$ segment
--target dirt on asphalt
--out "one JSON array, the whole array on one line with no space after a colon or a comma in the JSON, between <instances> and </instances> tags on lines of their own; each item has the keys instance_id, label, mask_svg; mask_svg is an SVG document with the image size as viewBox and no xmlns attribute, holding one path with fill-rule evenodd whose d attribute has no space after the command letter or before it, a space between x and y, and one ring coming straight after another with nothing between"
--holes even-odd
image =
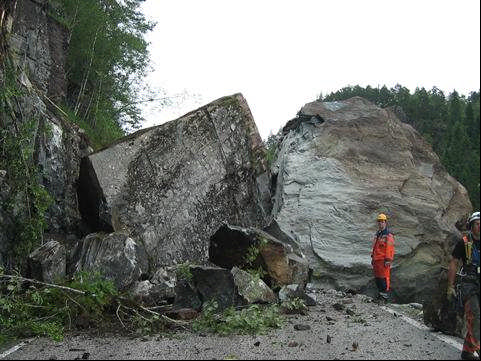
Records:
<instances>
[{"instance_id":1,"label":"dirt on asphalt","mask_svg":"<svg viewBox=\"0 0 481 361\"><path fill-rule=\"evenodd\" d=\"M454 360L459 359L462 339L446 336L430 330L426 327L416 327L416 322L422 323L422 311L417 304L401 305L390 304L383 306L376 303L368 296L347 294L339 291L319 289L314 294L318 304L310 307L307 315L285 315L286 321L281 329L274 329L263 335L239 335L223 336L195 333L181 330L171 334L137 337L130 337L114 335L95 336L85 333L68 335L62 342L56 342L46 338L38 338L31 340L14 352L5 355L5 350L0 351L5 360L27 359L32 360L63 359L216 359L320 359L333 360L376 359L432 360L437 359ZM406 316L414 322L406 322Z\"/></svg>"}]
</instances>

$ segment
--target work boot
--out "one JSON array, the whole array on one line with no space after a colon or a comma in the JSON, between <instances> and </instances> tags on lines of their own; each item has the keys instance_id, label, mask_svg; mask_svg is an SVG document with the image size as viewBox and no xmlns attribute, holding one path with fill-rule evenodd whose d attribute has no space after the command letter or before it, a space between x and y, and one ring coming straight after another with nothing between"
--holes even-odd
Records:
<instances>
[{"instance_id":1,"label":"work boot","mask_svg":"<svg viewBox=\"0 0 481 361\"><path fill-rule=\"evenodd\" d=\"M383 297L382 297L380 293L379 293L373 301L373 302L377 304L384 305L386 303L386 299Z\"/></svg>"},{"instance_id":2,"label":"work boot","mask_svg":"<svg viewBox=\"0 0 481 361\"><path fill-rule=\"evenodd\" d=\"M387 292L379 292L380 299L385 300L383 301L388 301L389 299L389 293Z\"/></svg>"},{"instance_id":3,"label":"work boot","mask_svg":"<svg viewBox=\"0 0 481 361\"><path fill-rule=\"evenodd\" d=\"M464 360L480 360L479 356L477 356L473 353L471 353L467 351L462 351L461 355L461 359Z\"/></svg>"}]
</instances>

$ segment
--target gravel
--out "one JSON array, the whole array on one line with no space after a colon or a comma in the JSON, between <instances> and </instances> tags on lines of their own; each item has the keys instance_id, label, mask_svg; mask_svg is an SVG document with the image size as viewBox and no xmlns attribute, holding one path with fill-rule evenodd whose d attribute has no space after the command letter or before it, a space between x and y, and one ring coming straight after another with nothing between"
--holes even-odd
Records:
<instances>
[{"instance_id":1,"label":"gravel","mask_svg":"<svg viewBox=\"0 0 481 361\"><path fill-rule=\"evenodd\" d=\"M460 358L460 350L440 339L437 333L424 328L420 329L404 320L403 315L422 322L422 312L417 305L386 305L395 312L388 312L370 298L363 295L353 295L333 290L318 290L312 294L317 300L317 306L310 306L307 315L286 315L286 321L282 329L275 329L263 335L241 335L221 336L180 331L172 334L138 337L129 337L114 335L95 337L86 333L68 335L63 341L57 342L44 338L39 338L32 340L18 350L5 356L4 360L31 359L159 359L326 359L330 360L375 359L415 359L424 360L437 359L454 360ZM462 339L449 337L455 343L462 344Z\"/></svg>"}]
</instances>

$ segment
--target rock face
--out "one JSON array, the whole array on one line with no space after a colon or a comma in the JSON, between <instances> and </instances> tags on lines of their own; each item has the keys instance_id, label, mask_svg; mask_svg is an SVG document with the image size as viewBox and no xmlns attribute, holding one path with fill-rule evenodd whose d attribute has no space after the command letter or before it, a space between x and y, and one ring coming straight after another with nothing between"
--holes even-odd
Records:
<instances>
[{"instance_id":1,"label":"rock face","mask_svg":"<svg viewBox=\"0 0 481 361\"><path fill-rule=\"evenodd\" d=\"M39 180L53 198L53 205L48 209L46 220L47 227L46 232L54 234L73 234L80 236L82 232L82 223L77 201L77 189L76 182L78 178L81 158L89 152L88 143L82 131L77 127L62 120L58 115L54 103L64 98L67 88L65 74L65 64L68 35L67 29L47 14L48 0L37 1L10 1L0 5L0 10L3 16L0 28L0 41L2 49L2 61L11 66L8 70L16 75L18 92L7 105L7 110L0 113L0 127L13 135L27 122L32 122L32 134L29 140L34 150L34 161L38 166L41 176ZM6 254L15 232L12 215L0 208L0 263L9 263ZM0 200L3 205L9 203L13 196L7 180L8 174L0 174L1 189ZM1 72L8 68L0 67L0 87L4 86L2 80L6 75Z\"/></svg>"},{"instance_id":2,"label":"rock face","mask_svg":"<svg viewBox=\"0 0 481 361\"><path fill-rule=\"evenodd\" d=\"M215 101L180 118L162 125L139 131L104 150L90 155L82 164L80 183L80 209L92 228L127 232L145 249L151 271L162 265L170 265L188 260L194 260L200 264L208 259L207 251L210 238L223 222L246 226L264 226L270 209L268 179L262 142L245 100L240 93Z\"/></svg>"},{"instance_id":3,"label":"rock face","mask_svg":"<svg viewBox=\"0 0 481 361\"><path fill-rule=\"evenodd\" d=\"M423 308L423 322L436 330L439 330L445 333L455 335L460 338L464 339L467 329L464 314L464 309L462 309L452 301L451 302L446 298L447 282L447 271L443 270L437 285L437 291L430 300L424 303Z\"/></svg>"},{"instance_id":4,"label":"rock face","mask_svg":"<svg viewBox=\"0 0 481 361\"><path fill-rule=\"evenodd\" d=\"M454 224L472 209L465 188L448 174L431 148L411 126L400 122L392 112L378 107L366 100L356 97L342 102L311 102L302 107L299 117L289 122L285 127L273 172L277 177L273 216L285 234L295 234L303 250L309 259L319 282L343 288L364 291L374 288L370 264L370 254L373 236L376 231L376 215L380 212L386 213L390 219L389 225L396 238L396 252L392 275L392 284L397 293L397 301L415 301L421 302L432 294L437 279L451 249L453 238L460 235Z\"/></svg>"},{"instance_id":5,"label":"rock face","mask_svg":"<svg viewBox=\"0 0 481 361\"><path fill-rule=\"evenodd\" d=\"M11 13L14 16L12 30L9 41L15 56L15 60L19 67L25 70L28 78L39 92L45 95L54 102L62 100L66 93L67 85L65 71L65 66L68 44L68 32L66 28L53 18L47 15L48 0L38 0L34 1L15 1L15 10Z\"/></svg>"},{"instance_id":6,"label":"rock face","mask_svg":"<svg viewBox=\"0 0 481 361\"><path fill-rule=\"evenodd\" d=\"M80 233L81 218L78 208L76 182L78 178L80 161L89 151L88 143L82 131L74 125L65 123L57 114L57 109L53 104L63 100L67 91L65 68L69 34L67 29L47 14L48 0L34 1L17 1L9 43L11 53L17 69L22 69L20 73L20 82L25 94L18 97L18 106L23 116L20 120L34 120L36 124L35 145L35 158L42 176L42 183L54 200L54 204L49 208L47 216L48 232L67 233Z\"/></svg>"}]
</instances>

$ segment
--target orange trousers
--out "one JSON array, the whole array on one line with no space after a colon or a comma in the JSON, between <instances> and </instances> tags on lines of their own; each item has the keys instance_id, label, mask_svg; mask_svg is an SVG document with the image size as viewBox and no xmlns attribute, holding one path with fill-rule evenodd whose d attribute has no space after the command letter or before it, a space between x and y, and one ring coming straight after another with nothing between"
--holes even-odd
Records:
<instances>
[{"instance_id":1,"label":"orange trousers","mask_svg":"<svg viewBox=\"0 0 481 361\"><path fill-rule=\"evenodd\" d=\"M465 314L467 330L463 346L463 350L468 352L473 353L480 350L480 307L478 295L472 295L465 303Z\"/></svg>"},{"instance_id":2,"label":"orange trousers","mask_svg":"<svg viewBox=\"0 0 481 361\"><path fill-rule=\"evenodd\" d=\"M373 268L374 276L376 279L385 280L386 288L385 290L378 290L385 292L390 291L390 264L389 266L385 266L384 264L384 260L377 260L373 261Z\"/></svg>"}]
</instances>

